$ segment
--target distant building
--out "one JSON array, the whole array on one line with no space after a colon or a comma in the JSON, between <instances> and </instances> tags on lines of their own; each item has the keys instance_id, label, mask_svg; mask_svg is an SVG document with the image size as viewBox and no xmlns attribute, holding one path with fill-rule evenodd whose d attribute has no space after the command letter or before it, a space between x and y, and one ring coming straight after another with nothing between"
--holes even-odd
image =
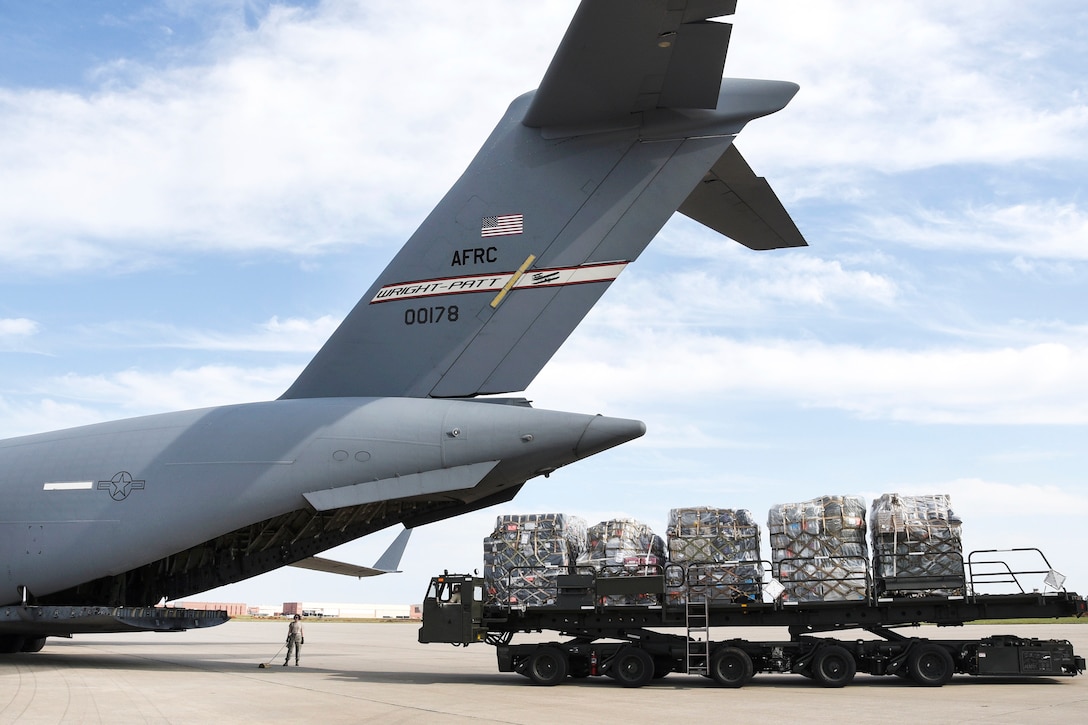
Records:
<instances>
[{"instance_id":1,"label":"distant building","mask_svg":"<svg viewBox=\"0 0 1088 725\"><path fill-rule=\"evenodd\" d=\"M414 605L401 605L353 603L305 602L284 602L282 609L284 615L291 616L298 614L307 617L347 618L368 619L421 619L421 611L419 607Z\"/></svg>"},{"instance_id":2,"label":"distant building","mask_svg":"<svg viewBox=\"0 0 1088 725\"><path fill-rule=\"evenodd\" d=\"M323 618L381 619L422 619L421 605L405 605L311 602L286 602L281 605L266 604L251 606L244 603L209 602L186 602L172 602L166 605L173 608L203 611L226 611L229 617L249 616L253 617L268 618L299 614L306 617Z\"/></svg>"},{"instance_id":3,"label":"distant building","mask_svg":"<svg viewBox=\"0 0 1088 725\"><path fill-rule=\"evenodd\" d=\"M172 602L168 606L180 609L186 609L202 611L226 611L229 617L236 617L248 615L248 609L246 603L204 602Z\"/></svg>"}]
</instances>

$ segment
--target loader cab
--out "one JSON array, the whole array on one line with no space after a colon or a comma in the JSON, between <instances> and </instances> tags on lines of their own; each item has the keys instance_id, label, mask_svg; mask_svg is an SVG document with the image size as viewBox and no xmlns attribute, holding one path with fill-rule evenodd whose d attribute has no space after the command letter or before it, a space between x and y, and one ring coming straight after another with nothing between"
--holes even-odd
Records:
<instances>
[{"instance_id":1,"label":"loader cab","mask_svg":"<svg viewBox=\"0 0 1088 725\"><path fill-rule=\"evenodd\" d=\"M481 579L468 575L444 574L431 579L422 607L423 623L419 632L419 642L424 643L439 642L462 644L483 641L486 631L482 624L484 587Z\"/></svg>"}]
</instances>

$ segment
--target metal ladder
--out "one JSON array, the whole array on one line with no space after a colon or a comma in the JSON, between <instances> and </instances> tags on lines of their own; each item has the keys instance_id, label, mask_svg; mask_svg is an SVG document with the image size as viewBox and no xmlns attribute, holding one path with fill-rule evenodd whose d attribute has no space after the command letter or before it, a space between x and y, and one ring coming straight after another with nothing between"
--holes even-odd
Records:
<instances>
[{"instance_id":1,"label":"metal ladder","mask_svg":"<svg viewBox=\"0 0 1088 725\"><path fill-rule=\"evenodd\" d=\"M697 601L688 600L686 604L686 627L687 631L686 654L687 674L707 675L709 671L709 605L705 598L701 598Z\"/></svg>"}]
</instances>

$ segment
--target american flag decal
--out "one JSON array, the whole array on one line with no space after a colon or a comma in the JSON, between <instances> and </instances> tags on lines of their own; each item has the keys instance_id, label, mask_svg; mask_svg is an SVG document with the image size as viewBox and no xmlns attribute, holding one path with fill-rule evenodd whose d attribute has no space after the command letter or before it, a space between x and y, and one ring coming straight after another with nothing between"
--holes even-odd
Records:
<instances>
[{"instance_id":1,"label":"american flag decal","mask_svg":"<svg viewBox=\"0 0 1088 725\"><path fill-rule=\"evenodd\" d=\"M514 235L519 235L523 233L523 214L509 214L483 217L481 224L481 238Z\"/></svg>"}]
</instances>

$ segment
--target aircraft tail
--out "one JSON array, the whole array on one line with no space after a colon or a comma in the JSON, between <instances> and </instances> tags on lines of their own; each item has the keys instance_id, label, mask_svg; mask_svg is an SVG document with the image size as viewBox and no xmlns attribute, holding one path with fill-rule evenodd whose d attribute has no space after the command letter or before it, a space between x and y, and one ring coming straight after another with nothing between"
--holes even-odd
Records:
<instances>
[{"instance_id":1,"label":"aircraft tail","mask_svg":"<svg viewBox=\"0 0 1088 725\"><path fill-rule=\"evenodd\" d=\"M793 83L720 78L732 26L708 19L734 12L736 0L584 0L538 90L516 99L464 174L412 236L283 398L358 396L467 397L524 390L617 276L637 257L676 210L757 250L804 245L804 240L766 182L756 177L731 144L747 121L782 109L798 90Z\"/></svg>"}]
</instances>

